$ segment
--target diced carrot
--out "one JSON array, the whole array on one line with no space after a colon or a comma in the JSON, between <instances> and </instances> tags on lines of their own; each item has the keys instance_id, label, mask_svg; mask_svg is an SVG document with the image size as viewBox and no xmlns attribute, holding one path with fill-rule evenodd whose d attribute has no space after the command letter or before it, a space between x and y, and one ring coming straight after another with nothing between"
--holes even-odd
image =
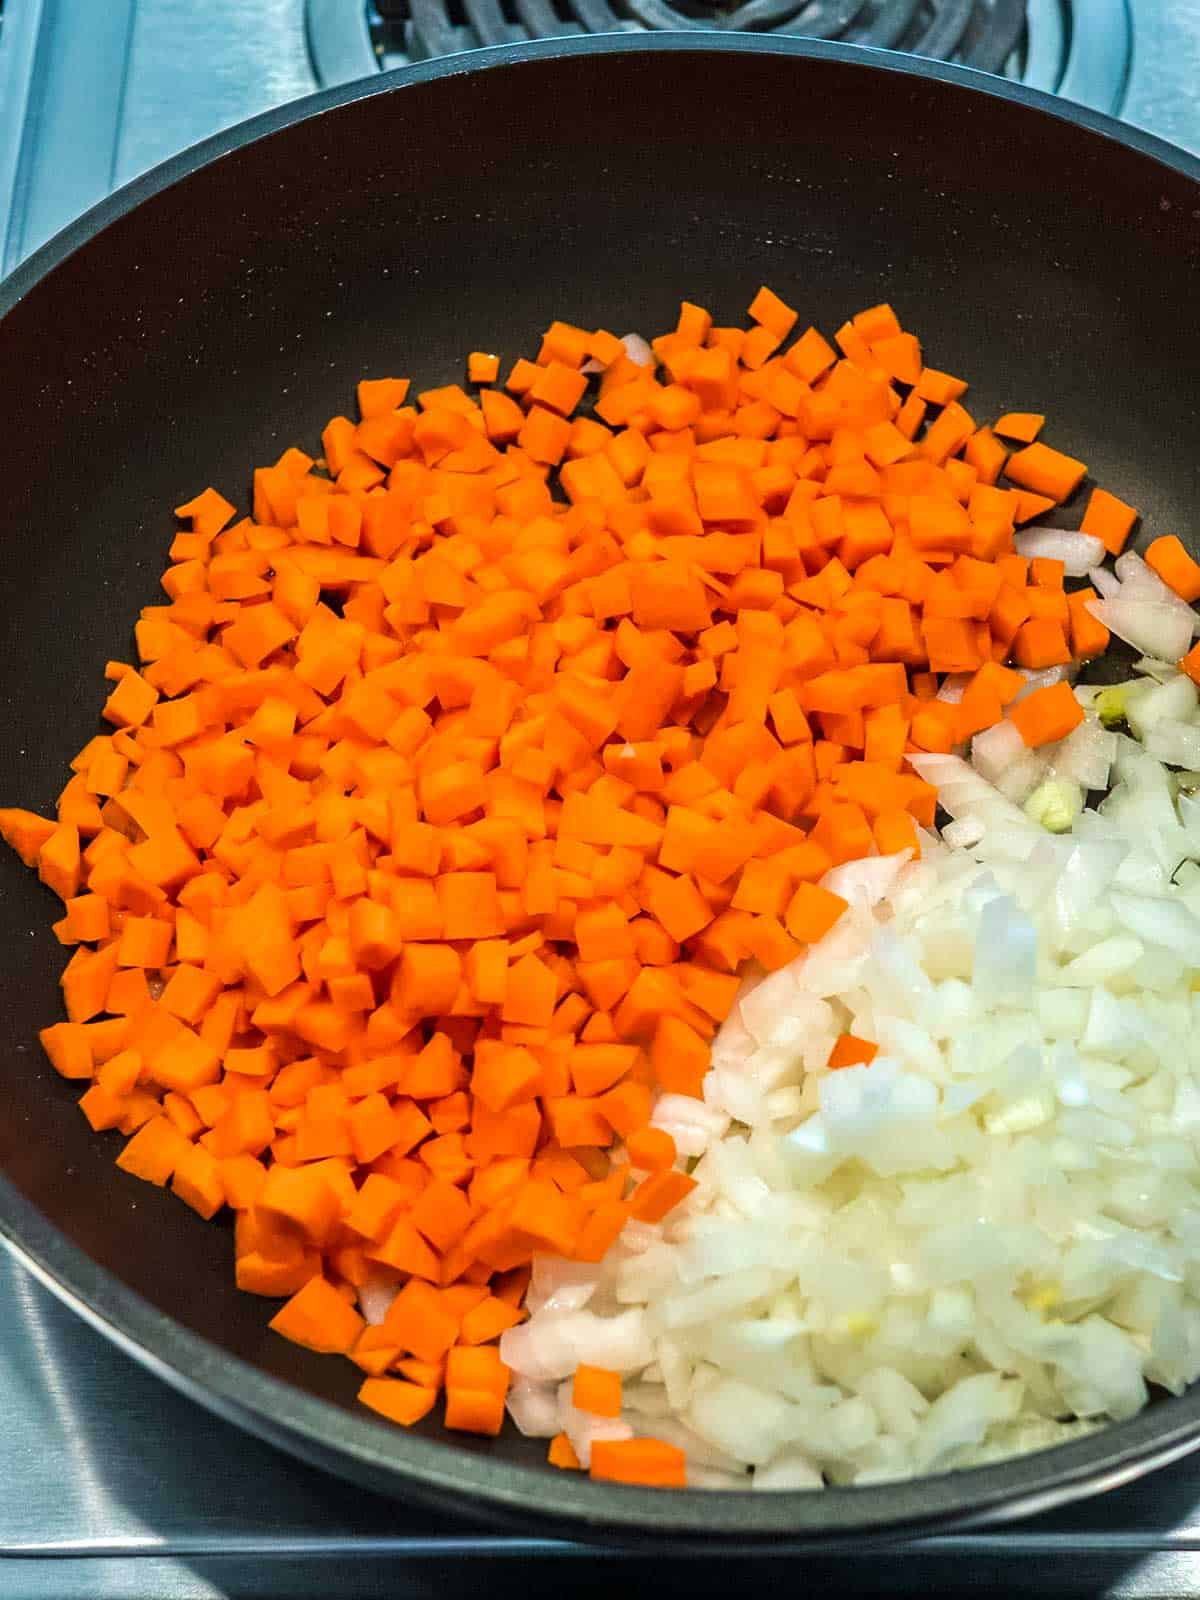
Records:
<instances>
[{"instance_id":1,"label":"diced carrot","mask_svg":"<svg viewBox=\"0 0 1200 1600\"><path fill-rule=\"evenodd\" d=\"M1046 688L1036 690L1014 706L1008 714L1027 745L1033 748L1063 738L1084 720L1084 714L1069 684L1064 681Z\"/></svg>"},{"instance_id":2,"label":"diced carrot","mask_svg":"<svg viewBox=\"0 0 1200 1600\"><path fill-rule=\"evenodd\" d=\"M575 1243L574 1259L584 1262L595 1263L601 1261L608 1250L619 1236L630 1215L628 1207L621 1200L612 1199L601 1202L584 1222Z\"/></svg>"},{"instance_id":3,"label":"diced carrot","mask_svg":"<svg viewBox=\"0 0 1200 1600\"><path fill-rule=\"evenodd\" d=\"M605 1417L619 1417L622 1405L622 1380L619 1372L582 1364L576 1370L573 1381L572 1402L576 1409Z\"/></svg>"},{"instance_id":4,"label":"diced carrot","mask_svg":"<svg viewBox=\"0 0 1200 1600\"><path fill-rule=\"evenodd\" d=\"M352 1349L365 1325L362 1318L324 1277L314 1275L286 1304L270 1322L271 1329L294 1342L323 1353L346 1353Z\"/></svg>"},{"instance_id":5,"label":"diced carrot","mask_svg":"<svg viewBox=\"0 0 1200 1600\"><path fill-rule=\"evenodd\" d=\"M918 380L915 392L923 399L933 404L946 407L957 401L966 390L968 386L966 382L936 369L925 367Z\"/></svg>"},{"instance_id":6,"label":"diced carrot","mask_svg":"<svg viewBox=\"0 0 1200 1600\"><path fill-rule=\"evenodd\" d=\"M465 1348L459 1345L448 1353L446 1369L447 1389L462 1388L476 1392L497 1394L502 1398L507 1392L511 1374L495 1347Z\"/></svg>"},{"instance_id":7,"label":"diced carrot","mask_svg":"<svg viewBox=\"0 0 1200 1600\"><path fill-rule=\"evenodd\" d=\"M784 920L790 934L799 941L810 944L817 942L830 930L847 908L847 902L835 893L812 883L800 883L796 889L788 905Z\"/></svg>"},{"instance_id":8,"label":"diced carrot","mask_svg":"<svg viewBox=\"0 0 1200 1600\"><path fill-rule=\"evenodd\" d=\"M786 304L772 291L764 286L757 292L748 309L750 318L765 327L780 341L787 338L796 322L798 313Z\"/></svg>"},{"instance_id":9,"label":"diced carrot","mask_svg":"<svg viewBox=\"0 0 1200 1600\"><path fill-rule=\"evenodd\" d=\"M560 1433L551 1440L548 1450L548 1463L557 1468L567 1470L580 1470L581 1463L566 1433Z\"/></svg>"},{"instance_id":10,"label":"diced carrot","mask_svg":"<svg viewBox=\"0 0 1200 1600\"><path fill-rule=\"evenodd\" d=\"M446 1428L492 1436L498 1435L503 1425L505 1410L503 1398L494 1394L461 1388L447 1389L444 1417Z\"/></svg>"},{"instance_id":11,"label":"diced carrot","mask_svg":"<svg viewBox=\"0 0 1200 1600\"><path fill-rule=\"evenodd\" d=\"M631 1216L640 1221L649 1222L660 1221L696 1188L696 1180L679 1172L667 1170L654 1173L645 1178L634 1192L629 1203Z\"/></svg>"},{"instance_id":12,"label":"diced carrot","mask_svg":"<svg viewBox=\"0 0 1200 1600\"><path fill-rule=\"evenodd\" d=\"M435 1362L441 1359L451 1347L458 1335L459 1321L445 1306L439 1290L413 1276L399 1293L387 1312L383 1326L400 1347L424 1361Z\"/></svg>"},{"instance_id":13,"label":"diced carrot","mask_svg":"<svg viewBox=\"0 0 1200 1600\"><path fill-rule=\"evenodd\" d=\"M1054 497L1022 488L1015 491L1016 499L1014 520L1019 526L1034 520L1052 509L1056 503Z\"/></svg>"},{"instance_id":14,"label":"diced carrot","mask_svg":"<svg viewBox=\"0 0 1200 1600\"><path fill-rule=\"evenodd\" d=\"M468 381L477 384L487 384L495 382L499 374L499 357L494 354L476 351L471 353L468 359Z\"/></svg>"},{"instance_id":15,"label":"diced carrot","mask_svg":"<svg viewBox=\"0 0 1200 1600\"><path fill-rule=\"evenodd\" d=\"M415 1424L431 1411L437 1400L438 1392L436 1388L419 1386L411 1382L381 1377L368 1377L360 1387L357 1396L361 1403L393 1422L406 1426Z\"/></svg>"},{"instance_id":16,"label":"diced carrot","mask_svg":"<svg viewBox=\"0 0 1200 1600\"><path fill-rule=\"evenodd\" d=\"M672 1167L676 1159L676 1148L674 1138L664 1130L647 1126L630 1134L626 1141L631 1164L649 1172L661 1171Z\"/></svg>"},{"instance_id":17,"label":"diced carrot","mask_svg":"<svg viewBox=\"0 0 1200 1600\"><path fill-rule=\"evenodd\" d=\"M1067 596L1070 620L1071 650L1074 658L1084 660L1102 654L1110 642L1110 630L1091 613L1088 603L1099 599L1094 590L1088 586Z\"/></svg>"},{"instance_id":18,"label":"diced carrot","mask_svg":"<svg viewBox=\"0 0 1200 1600\"><path fill-rule=\"evenodd\" d=\"M1020 625L1013 644L1013 657L1022 667L1035 670L1068 663L1072 657L1063 626L1059 622L1047 619L1032 619Z\"/></svg>"},{"instance_id":19,"label":"diced carrot","mask_svg":"<svg viewBox=\"0 0 1200 1600\"><path fill-rule=\"evenodd\" d=\"M834 1070L860 1064L868 1066L878 1053L878 1045L872 1041L860 1039L847 1032L838 1037L827 1063L829 1069Z\"/></svg>"},{"instance_id":20,"label":"diced carrot","mask_svg":"<svg viewBox=\"0 0 1200 1600\"><path fill-rule=\"evenodd\" d=\"M1179 661L1179 668L1190 677L1195 683L1200 684L1200 643L1198 643Z\"/></svg>"},{"instance_id":21,"label":"diced carrot","mask_svg":"<svg viewBox=\"0 0 1200 1600\"><path fill-rule=\"evenodd\" d=\"M664 1015L657 1020L649 1055L658 1083L667 1092L688 1094L698 1098L702 1095L703 1076L708 1069L708 1051L703 1040L685 1021L676 1016Z\"/></svg>"},{"instance_id":22,"label":"diced carrot","mask_svg":"<svg viewBox=\"0 0 1200 1600\"><path fill-rule=\"evenodd\" d=\"M1031 444L1036 440L1046 420L1043 414L1010 412L1001 416L993 426L993 431L1005 438L1012 439L1025 444Z\"/></svg>"},{"instance_id":23,"label":"diced carrot","mask_svg":"<svg viewBox=\"0 0 1200 1600\"><path fill-rule=\"evenodd\" d=\"M1138 518L1136 510L1102 488L1098 487L1092 491L1081 524L1081 532L1100 538L1109 554L1115 556L1121 553Z\"/></svg>"},{"instance_id":24,"label":"diced carrot","mask_svg":"<svg viewBox=\"0 0 1200 1600\"><path fill-rule=\"evenodd\" d=\"M26 866L31 867L36 866L41 849L55 832L55 824L32 813L18 808L0 809L0 835L8 845L16 851Z\"/></svg>"},{"instance_id":25,"label":"diced carrot","mask_svg":"<svg viewBox=\"0 0 1200 1600\"><path fill-rule=\"evenodd\" d=\"M498 1338L504 1331L520 1322L524 1314L519 1308L512 1306L493 1296L486 1297L464 1315L461 1326L460 1335L462 1342L469 1345L487 1343Z\"/></svg>"},{"instance_id":26,"label":"diced carrot","mask_svg":"<svg viewBox=\"0 0 1200 1600\"><path fill-rule=\"evenodd\" d=\"M1172 590L1190 604L1200 597L1200 566L1189 554L1176 535L1158 537L1146 548L1144 560Z\"/></svg>"},{"instance_id":27,"label":"diced carrot","mask_svg":"<svg viewBox=\"0 0 1200 1600\"><path fill-rule=\"evenodd\" d=\"M160 1186L166 1183L191 1147L165 1116L154 1116L143 1124L128 1142L116 1160L116 1164L126 1172Z\"/></svg>"},{"instance_id":28,"label":"diced carrot","mask_svg":"<svg viewBox=\"0 0 1200 1600\"><path fill-rule=\"evenodd\" d=\"M908 812L899 811L895 812L883 812L875 819L873 830L877 847L881 855L895 854L907 850L912 852L914 860L920 857L920 846L913 817Z\"/></svg>"},{"instance_id":29,"label":"diced carrot","mask_svg":"<svg viewBox=\"0 0 1200 1600\"><path fill-rule=\"evenodd\" d=\"M592 1444L590 1474L596 1480L655 1487L686 1487L686 1459L682 1449L651 1438L639 1438L634 1440L616 1441L597 1440Z\"/></svg>"},{"instance_id":30,"label":"diced carrot","mask_svg":"<svg viewBox=\"0 0 1200 1600\"><path fill-rule=\"evenodd\" d=\"M1084 463L1036 441L1010 456L1005 465L1005 475L1020 487L1046 497L1055 502L1065 501L1072 495L1088 471Z\"/></svg>"}]
</instances>

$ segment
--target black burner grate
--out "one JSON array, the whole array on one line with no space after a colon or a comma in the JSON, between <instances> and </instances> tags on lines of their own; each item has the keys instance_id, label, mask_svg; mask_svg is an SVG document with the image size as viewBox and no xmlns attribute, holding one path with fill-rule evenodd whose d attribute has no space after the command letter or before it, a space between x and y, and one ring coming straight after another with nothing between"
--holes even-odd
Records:
<instances>
[{"instance_id":1,"label":"black burner grate","mask_svg":"<svg viewBox=\"0 0 1200 1600\"><path fill-rule=\"evenodd\" d=\"M693 29L779 33L845 40L958 61L988 71L1019 70L1026 19L1026 0L736 0L728 5L700 0L376 0L373 30L377 49L384 55L435 56L478 45L502 44L525 38L619 31Z\"/></svg>"},{"instance_id":2,"label":"black burner grate","mask_svg":"<svg viewBox=\"0 0 1200 1600\"><path fill-rule=\"evenodd\" d=\"M1131 0L303 0L310 55L318 82L331 85L433 57L538 38L654 30L740 31L841 40L951 61L1015 79L1103 111L1120 113L1132 57Z\"/></svg>"}]
</instances>

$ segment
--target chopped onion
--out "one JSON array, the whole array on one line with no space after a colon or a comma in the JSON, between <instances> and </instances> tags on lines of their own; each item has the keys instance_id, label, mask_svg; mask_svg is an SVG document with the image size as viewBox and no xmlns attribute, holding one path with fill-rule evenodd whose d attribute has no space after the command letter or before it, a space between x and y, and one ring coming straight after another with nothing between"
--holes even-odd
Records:
<instances>
[{"instance_id":1,"label":"chopped onion","mask_svg":"<svg viewBox=\"0 0 1200 1600\"><path fill-rule=\"evenodd\" d=\"M1195 718L1200 702L1196 687L1188 676L1174 669L1167 680L1156 683L1127 703L1126 719L1133 733L1143 741L1159 724L1191 723Z\"/></svg>"},{"instance_id":2,"label":"chopped onion","mask_svg":"<svg viewBox=\"0 0 1200 1600\"><path fill-rule=\"evenodd\" d=\"M714 1042L702 1099L661 1095L652 1121L671 1130L696 1187L660 1224L632 1222L597 1267L537 1259L528 1322L503 1334L500 1353L515 1373L508 1407L526 1432L565 1431L583 1460L597 1438L647 1433L684 1448L696 1484L771 1490L883 1482L1041 1448L1143 1406L1152 1382L1177 1392L1200 1377L1200 996L1190 986L1200 962L1200 800L1179 791L1160 752L1200 757L1200 710L1194 688L1173 673L1081 698L1086 720L1059 743L1029 751L1009 722L975 736L972 765L953 755L914 753L908 760L952 819L940 838L923 834L919 860L881 857L839 865L821 881L848 902L835 928L793 964L745 980ZM623 1415L599 1420L575 1411L570 1377L581 1360L627 1373ZM846 1032L878 1045L870 1063L829 1070L834 1042ZM1051 834L1011 801L1033 775L1039 818L1066 831ZM1095 711L1104 707L1145 732L1146 745L1103 727ZM1083 788L1105 790L1099 810L1081 810ZM1126 585L1145 586L1138 568L1128 563ZM1159 605L1120 594L1117 606Z\"/></svg>"},{"instance_id":3,"label":"chopped onion","mask_svg":"<svg viewBox=\"0 0 1200 1600\"><path fill-rule=\"evenodd\" d=\"M1179 670L1177 664L1149 656L1141 656L1134 664L1134 671L1141 674L1154 678L1157 682L1165 684L1176 678Z\"/></svg>"},{"instance_id":4,"label":"chopped onion","mask_svg":"<svg viewBox=\"0 0 1200 1600\"><path fill-rule=\"evenodd\" d=\"M796 1451L785 1451L760 1467L754 1474L752 1482L754 1488L760 1490L784 1490L813 1489L823 1487L822 1473L804 1455Z\"/></svg>"},{"instance_id":5,"label":"chopped onion","mask_svg":"<svg viewBox=\"0 0 1200 1600\"><path fill-rule=\"evenodd\" d=\"M1171 766L1191 769L1200 766L1200 726L1190 725L1175 721L1160 721L1146 735L1146 747L1149 753Z\"/></svg>"},{"instance_id":6,"label":"chopped onion","mask_svg":"<svg viewBox=\"0 0 1200 1600\"><path fill-rule=\"evenodd\" d=\"M969 849L979 844L987 830L982 820L976 817L967 817L947 824L942 831L942 838L945 843L955 849Z\"/></svg>"},{"instance_id":7,"label":"chopped onion","mask_svg":"<svg viewBox=\"0 0 1200 1600\"><path fill-rule=\"evenodd\" d=\"M967 685L971 680L971 674L967 673L947 674L940 685L936 698L943 703L957 704L961 701Z\"/></svg>"},{"instance_id":8,"label":"chopped onion","mask_svg":"<svg viewBox=\"0 0 1200 1600\"><path fill-rule=\"evenodd\" d=\"M560 1431L557 1392L553 1385L535 1383L517 1373L511 1381L506 1401L507 1410L518 1430L527 1437L552 1438Z\"/></svg>"},{"instance_id":9,"label":"chopped onion","mask_svg":"<svg viewBox=\"0 0 1200 1600\"><path fill-rule=\"evenodd\" d=\"M655 362L655 357L651 347L644 338L634 332L623 336L621 340L628 358L639 366L653 366Z\"/></svg>"},{"instance_id":10,"label":"chopped onion","mask_svg":"<svg viewBox=\"0 0 1200 1600\"><path fill-rule=\"evenodd\" d=\"M534 1256L531 1280L524 1304L531 1314L536 1310L569 1311L579 1310L586 1306L594 1293L598 1283L598 1271L594 1266L565 1260L554 1256L539 1254Z\"/></svg>"},{"instance_id":11,"label":"chopped onion","mask_svg":"<svg viewBox=\"0 0 1200 1600\"><path fill-rule=\"evenodd\" d=\"M1116 755L1116 735L1106 730L1095 718L1089 717L1064 739L1042 750L1043 756L1053 773L1072 780L1088 790L1105 790L1108 786L1111 767Z\"/></svg>"},{"instance_id":12,"label":"chopped onion","mask_svg":"<svg viewBox=\"0 0 1200 1600\"><path fill-rule=\"evenodd\" d=\"M1003 720L973 736L971 747L971 761L977 772L988 782L995 783L1002 774L1028 753L1028 749L1015 723Z\"/></svg>"},{"instance_id":13,"label":"chopped onion","mask_svg":"<svg viewBox=\"0 0 1200 1600\"><path fill-rule=\"evenodd\" d=\"M1104 560L1104 546L1099 538L1079 532L1073 532L1038 526L1031 526L1015 535L1014 543L1018 553L1027 558L1044 558L1063 561L1066 577L1083 577Z\"/></svg>"},{"instance_id":14,"label":"chopped onion","mask_svg":"<svg viewBox=\"0 0 1200 1600\"><path fill-rule=\"evenodd\" d=\"M1179 601L1179 597L1136 551L1126 551L1114 561L1115 574L1125 587L1126 592L1170 604Z\"/></svg>"},{"instance_id":15,"label":"chopped onion","mask_svg":"<svg viewBox=\"0 0 1200 1600\"><path fill-rule=\"evenodd\" d=\"M357 1292L361 1313L368 1324L375 1326L382 1324L399 1290L399 1284L394 1281L369 1280L358 1288Z\"/></svg>"},{"instance_id":16,"label":"chopped onion","mask_svg":"<svg viewBox=\"0 0 1200 1600\"><path fill-rule=\"evenodd\" d=\"M892 893L895 884L904 869L906 858L902 855L888 855L847 862L831 870L824 879L824 885L852 905L858 904L869 910Z\"/></svg>"},{"instance_id":17,"label":"chopped onion","mask_svg":"<svg viewBox=\"0 0 1200 1600\"><path fill-rule=\"evenodd\" d=\"M1070 789L1069 832L1049 834L955 754L909 757L955 821L914 860L848 861L821 880L849 903L835 928L791 966L745 983L715 1042L703 1100L661 1095L653 1123L696 1135L695 1190L660 1224L630 1224L598 1268L584 1310L542 1306L501 1340L524 1422L547 1428L546 1395L584 1359L634 1375L625 1414L605 1424L678 1442L703 1482L773 1489L880 1482L1036 1448L1142 1406L1151 1380L1177 1391L1200 1376L1200 1206L1195 1205L1200 1105L1200 1003L1189 982L1200 961L1200 801L1177 795L1160 759L1090 716L1058 745L1026 751L1003 726L973 739L978 764L1010 786L1031 765L1044 789ZM1144 687L1147 742L1200 737L1195 699L1172 679ZM872 1062L829 1072L830 1050L843 1031L878 1043ZM595 1425L573 1412L567 1383L558 1395L557 1422L587 1452ZM1100 811L1077 813L1081 786L1101 788L1116 780ZM538 1264L540 1293L575 1283Z\"/></svg>"},{"instance_id":18,"label":"chopped onion","mask_svg":"<svg viewBox=\"0 0 1200 1600\"><path fill-rule=\"evenodd\" d=\"M1122 585L1119 579L1107 568L1097 565L1089 570L1086 576L1093 587L1102 598L1113 598L1121 592Z\"/></svg>"},{"instance_id":19,"label":"chopped onion","mask_svg":"<svg viewBox=\"0 0 1200 1600\"><path fill-rule=\"evenodd\" d=\"M1142 652L1177 659L1181 658L1189 648L1193 632L1193 615L1190 607L1181 604L1172 606L1155 599L1145 599L1128 593L1129 585L1124 585L1120 595L1110 600L1090 600L1086 602L1087 609L1113 633Z\"/></svg>"}]
</instances>

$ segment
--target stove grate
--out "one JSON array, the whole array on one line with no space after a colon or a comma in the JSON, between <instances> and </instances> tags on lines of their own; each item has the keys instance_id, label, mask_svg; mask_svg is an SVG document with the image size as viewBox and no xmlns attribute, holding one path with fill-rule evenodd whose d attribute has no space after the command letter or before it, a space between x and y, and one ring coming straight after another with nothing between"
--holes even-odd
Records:
<instances>
[{"instance_id":1,"label":"stove grate","mask_svg":"<svg viewBox=\"0 0 1200 1600\"><path fill-rule=\"evenodd\" d=\"M839 40L947 60L1014 79L1109 113L1120 114L1132 58L1131 0L304 0L307 36L315 75L322 84L333 84L442 55L544 37L655 30L746 31Z\"/></svg>"},{"instance_id":2,"label":"stove grate","mask_svg":"<svg viewBox=\"0 0 1200 1600\"><path fill-rule=\"evenodd\" d=\"M1021 73L1027 0L734 0L733 4L702 0L376 0L370 22L376 50L384 57L426 58L477 45L495 45L525 38L640 30L756 31L845 40L959 62L988 71Z\"/></svg>"}]
</instances>

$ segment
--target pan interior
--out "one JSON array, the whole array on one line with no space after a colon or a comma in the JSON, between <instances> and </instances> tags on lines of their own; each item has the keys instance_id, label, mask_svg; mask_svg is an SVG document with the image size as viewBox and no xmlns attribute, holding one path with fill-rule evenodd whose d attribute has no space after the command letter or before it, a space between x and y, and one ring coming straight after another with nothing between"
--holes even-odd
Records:
<instances>
[{"instance_id":1,"label":"pan interior","mask_svg":"<svg viewBox=\"0 0 1200 1600\"><path fill-rule=\"evenodd\" d=\"M0 800L47 811L65 779L65 762L96 729L105 660L129 655L137 608L156 601L176 504L211 482L245 507L251 470L295 443L312 449L329 414L351 408L358 376L411 375L422 387L460 380L467 350L527 353L553 317L650 335L671 326L684 296L734 323L764 281L828 332L859 308L887 298L924 341L928 361L972 380L968 403L983 417L1019 405L1049 413L1056 445L1088 461L1094 477L1140 507L1149 527L1194 540L1200 376L1188 311L1197 295L1200 183L1135 148L1041 109L965 86L969 75L879 68L864 52L752 40L727 48L667 41L526 49L481 71L452 63L373 93L325 97L314 116L268 118L273 131L145 197L38 280L24 273L0 329L0 436L8 441L0 616ZM261 1371L346 1410L323 1413L331 1445L388 1463L389 1439L350 1413L358 1374L350 1364L313 1357L266 1332L268 1306L234 1289L229 1227L203 1224L176 1200L115 1170L115 1139L94 1136L37 1049L36 1031L59 1014L52 899L7 851L0 855L0 1171L63 1237L163 1316ZM821 1512L798 1511L791 1497L751 1512L717 1509L725 1497L681 1496L676 1510L631 1518L689 1533L820 1527ZM507 1437L497 1444L455 1436L464 1491L500 1492L489 1461L540 1462L544 1447ZM890 1521L886 1491L865 1491L846 1526ZM940 1510L961 1513L977 1498L964 1481ZM533 1514L546 1493L532 1477L516 1497Z\"/></svg>"}]
</instances>

